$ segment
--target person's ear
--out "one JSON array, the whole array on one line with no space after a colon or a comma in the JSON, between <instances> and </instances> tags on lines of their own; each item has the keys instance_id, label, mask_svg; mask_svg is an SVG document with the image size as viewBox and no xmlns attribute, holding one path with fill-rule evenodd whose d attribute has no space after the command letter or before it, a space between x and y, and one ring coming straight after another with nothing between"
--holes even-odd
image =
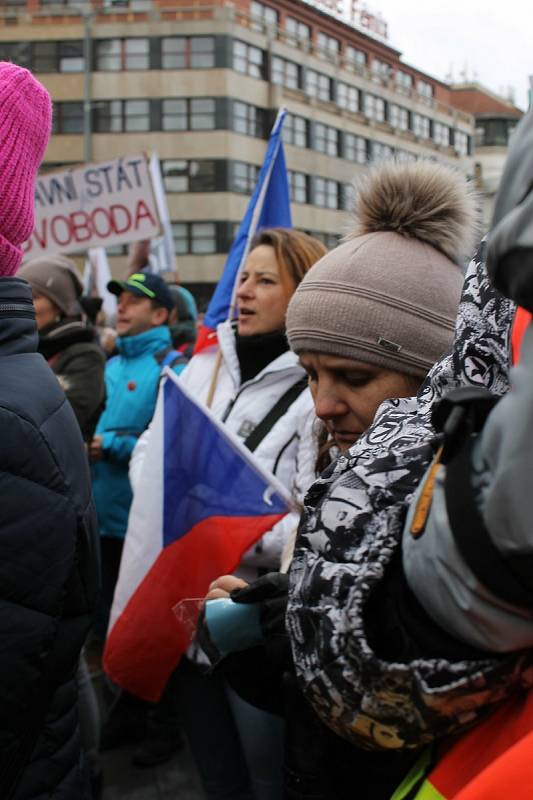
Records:
<instances>
[{"instance_id":1,"label":"person's ear","mask_svg":"<svg viewBox=\"0 0 533 800\"><path fill-rule=\"evenodd\" d=\"M153 326L159 326L163 325L168 324L169 318L169 312L167 308L162 307L158 307L153 310L152 318Z\"/></svg>"}]
</instances>

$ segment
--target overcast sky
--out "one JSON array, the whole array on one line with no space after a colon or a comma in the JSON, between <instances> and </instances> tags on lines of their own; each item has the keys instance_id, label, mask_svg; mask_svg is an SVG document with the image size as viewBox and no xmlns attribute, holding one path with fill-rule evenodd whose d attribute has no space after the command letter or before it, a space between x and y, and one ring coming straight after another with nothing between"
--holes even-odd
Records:
<instances>
[{"instance_id":1,"label":"overcast sky","mask_svg":"<svg viewBox=\"0 0 533 800\"><path fill-rule=\"evenodd\" d=\"M367 5L371 11L380 12L388 23L390 44L402 51L404 60L440 79L445 79L451 73L455 82L462 82L465 66L468 80L476 80L498 93L510 85L514 90L516 104L523 109L527 108L528 75L533 74L533 2L529 0L431 0L368 0Z\"/></svg>"}]
</instances>

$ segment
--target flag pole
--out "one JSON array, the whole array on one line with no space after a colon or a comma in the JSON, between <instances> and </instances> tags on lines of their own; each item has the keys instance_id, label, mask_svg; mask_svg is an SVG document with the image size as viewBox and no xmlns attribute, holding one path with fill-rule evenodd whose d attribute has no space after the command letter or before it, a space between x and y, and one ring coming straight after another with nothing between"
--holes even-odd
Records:
<instances>
[{"instance_id":1,"label":"flag pole","mask_svg":"<svg viewBox=\"0 0 533 800\"><path fill-rule=\"evenodd\" d=\"M265 197L269 187L271 176L279 149L281 145L281 136L278 141L276 149L270 163L269 168L256 204L252 217L246 243L235 279L230 306L227 319L233 319L236 311L236 297L240 276L249 254L251 243L256 233L260 216L262 211ZM278 111L270 136L274 134L282 122L287 112L287 108L282 106Z\"/></svg>"},{"instance_id":2,"label":"flag pole","mask_svg":"<svg viewBox=\"0 0 533 800\"><path fill-rule=\"evenodd\" d=\"M255 235L262 210L265 198L269 185L272 172L281 143L281 136L278 141L277 146L270 163L268 171L256 203L250 224L245 245L234 283L230 305L226 321L234 318L236 310L236 300L240 276L249 254L251 243ZM219 374L223 358L222 352L219 343L219 347L213 368L210 385L207 397L206 404L209 409L211 408L218 381ZM282 123L287 111L286 107L281 107L278 111L270 136L272 136Z\"/></svg>"}]
</instances>

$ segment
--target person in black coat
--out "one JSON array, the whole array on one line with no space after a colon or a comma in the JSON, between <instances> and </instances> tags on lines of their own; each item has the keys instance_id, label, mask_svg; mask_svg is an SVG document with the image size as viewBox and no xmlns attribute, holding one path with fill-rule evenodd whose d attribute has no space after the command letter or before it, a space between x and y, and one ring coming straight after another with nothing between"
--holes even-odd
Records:
<instances>
[{"instance_id":1,"label":"person in black coat","mask_svg":"<svg viewBox=\"0 0 533 800\"><path fill-rule=\"evenodd\" d=\"M44 357L57 377L74 411L85 441L91 442L105 399L104 370L106 360L103 350L98 343L95 330L85 317L81 306L83 286L74 264L70 259L60 255L50 255L28 261L18 272L18 276L29 282L31 286L39 336L39 351Z\"/></svg>"},{"instance_id":2,"label":"person in black coat","mask_svg":"<svg viewBox=\"0 0 533 800\"><path fill-rule=\"evenodd\" d=\"M38 338L30 286L14 276L22 258L21 244L31 235L34 220L33 201L36 173L48 141L51 124L51 103L47 91L25 69L0 61L0 592L0 797L5 800L44 800L52 797L64 800L79 800L85 795L78 732L76 676L80 653L96 603L99 580L97 528L84 445L75 416L57 380L37 350Z\"/></svg>"}]
</instances>

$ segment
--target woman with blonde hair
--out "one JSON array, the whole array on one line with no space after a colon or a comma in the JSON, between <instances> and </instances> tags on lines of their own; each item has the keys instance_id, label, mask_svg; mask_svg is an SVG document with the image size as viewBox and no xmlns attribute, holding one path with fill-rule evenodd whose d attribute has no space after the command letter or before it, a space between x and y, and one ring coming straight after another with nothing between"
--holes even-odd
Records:
<instances>
[{"instance_id":1,"label":"woman with blonde hair","mask_svg":"<svg viewBox=\"0 0 533 800\"><path fill-rule=\"evenodd\" d=\"M291 229L274 228L261 231L252 243L237 289L237 319L218 325L216 342L192 358L180 377L191 393L203 403L210 404L212 412L254 452L256 458L290 490L299 503L314 478L316 447L311 432L314 419L314 409L304 370L295 354L290 351L285 332L285 317L288 304L296 288L311 266L325 254L326 249L319 241L302 232ZM283 727L278 719L246 703L230 690L219 676L208 673L207 660L199 648L191 647L173 679L179 700L180 717L196 761L208 800L275 800L281 798L282 776ZM279 569L282 549L298 523L298 513L292 512L265 534L245 555L235 574L249 582L265 572ZM150 432L139 440L131 461L130 480L135 491ZM129 529L136 524L132 514ZM191 459L195 443L191 442Z\"/></svg>"}]
</instances>

